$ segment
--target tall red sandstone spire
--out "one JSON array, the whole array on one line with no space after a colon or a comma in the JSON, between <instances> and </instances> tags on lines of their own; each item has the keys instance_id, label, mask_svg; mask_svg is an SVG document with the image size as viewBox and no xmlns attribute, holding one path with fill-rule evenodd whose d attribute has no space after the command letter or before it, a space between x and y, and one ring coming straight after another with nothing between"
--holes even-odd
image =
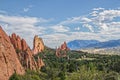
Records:
<instances>
[{"instance_id":1,"label":"tall red sandstone spire","mask_svg":"<svg viewBox=\"0 0 120 80\"><path fill-rule=\"evenodd\" d=\"M33 52L34 54L38 54L38 53L43 51L44 49L44 44L42 38L40 38L36 35L35 35L33 43Z\"/></svg>"}]
</instances>

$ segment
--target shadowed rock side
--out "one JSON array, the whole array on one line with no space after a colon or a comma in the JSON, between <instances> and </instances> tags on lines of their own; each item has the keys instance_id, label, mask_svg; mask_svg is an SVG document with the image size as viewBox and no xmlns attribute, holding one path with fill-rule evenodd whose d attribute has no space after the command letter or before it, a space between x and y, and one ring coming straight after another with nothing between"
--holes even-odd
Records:
<instances>
[{"instance_id":1,"label":"shadowed rock side","mask_svg":"<svg viewBox=\"0 0 120 80\"><path fill-rule=\"evenodd\" d=\"M8 80L11 75L16 72L18 74L24 74L25 73L24 69L20 63L14 48L13 45L12 45L10 40L6 33L3 31L1 27L0 28L0 80ZM14 45L16 46L20 48L20 46ZM18 38L17 39L19 42Z\"/></svg>"},{"instance_id":2,"label":"shadowed rock side","mask_svg":"<svg viewBox=\"0 0 120 80\"><path fill-rule=\"evenodd\" d=\"M44 44L42 38L40 38L36 35L34 38L33 45L33 52L34 54L38 54L38 53L43 51L44 49Z\"/></svg>"},{"instance_id":3,"label":"shadowed rock side","mask_svg":"<svg viewBox=\"0 0 120 80\"><path fill-rule=\"evenodd\" d=\"M66 42L64 42L60 47L56 49L56 56L59 57L66 57L67 56L66 52L70 50L67 46Z\"/></svg>"},{"instance_id":4,"label":"shadowed rock side","mask_svg":"<svg viewBox=\"0 0 120 80\"><path fill-rule=\"evenodd\" d=\"M18 57L21 63L25 69L29 69L34 70L40 69L43 65L44 67L44 61L43 63L42 59L39 58L39 56L37 60L35 60L33 56L33 52L27 44L25 40L20 38L17 34L17 37L15 33L13 33L10 37L10 39L18 55Z\"/></svg>"}]
</instances>

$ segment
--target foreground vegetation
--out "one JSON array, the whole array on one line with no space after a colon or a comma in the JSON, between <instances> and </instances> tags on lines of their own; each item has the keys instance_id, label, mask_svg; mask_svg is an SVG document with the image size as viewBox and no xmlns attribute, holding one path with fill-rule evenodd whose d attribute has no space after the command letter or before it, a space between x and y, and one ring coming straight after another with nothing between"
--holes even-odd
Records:
<instances>
[{"instance_id":1,"label":"foreground vegetation","mask_svg":"<svg viewBox=\"0 0 120 80\"><path fill-rule=\"evenodd\" d=\"M21 76L22 75L17 75L16 73L11 76L10 80L120 80L120 56L116 55L108 55L92 54L84 53L80 51L68 51L66 57L63 57L59 58L55 56L55 50L49 49L50 48L46 48L46 49L43 53L39 53L41 54L35 56L35 57L39 56L43 58L43 62L44 61L46 65L36 72L34 71L27 70L25 75Z\"/></svg>"}]
</instances>

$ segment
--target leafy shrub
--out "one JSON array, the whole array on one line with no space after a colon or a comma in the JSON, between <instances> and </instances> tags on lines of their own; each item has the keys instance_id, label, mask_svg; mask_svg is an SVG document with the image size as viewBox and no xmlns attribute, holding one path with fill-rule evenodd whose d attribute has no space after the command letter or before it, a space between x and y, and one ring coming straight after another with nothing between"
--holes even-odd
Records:
<instances>
[{"instance_id":1,"label":"leafy shrub","mask_svg":"<svg viewBox=\"0 0 120 80\"><path fill-rule=\"evenodd\" d=\"M18 76L15 72L9 79L10 80L21 80L19 76L19 74Z\"/></svg>"}]
</instances>

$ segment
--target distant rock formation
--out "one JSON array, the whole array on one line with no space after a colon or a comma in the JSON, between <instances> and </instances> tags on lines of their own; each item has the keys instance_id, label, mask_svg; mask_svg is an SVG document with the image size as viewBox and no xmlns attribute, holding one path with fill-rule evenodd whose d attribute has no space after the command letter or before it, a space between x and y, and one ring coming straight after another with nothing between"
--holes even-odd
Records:
<instances>
[{"instance_id":1,"label":"distant rock formation","mask_svg":"<svg viewBox=\"0 0 120 80\"><path fill-rule=\"evenodd\" d=\"M60 47L56 49L56 56L59 57L66 57L68 55L65 53L68 53L66 52L70 50L67 46L66 42L64 42Z\"/></svg>"},{"instance_id":2,"label":"distant rock formation","mask_svg":"<svg viewBox=\"0 0 120 80\"><path fill-rule=\"evenodd\" d=\"M60 49L63 50L70 50L67 46L66 42L65 42L61 45Z\"/></svg>"},{"instance_id":3,"label":"distant rock formation","mask_svg":"<svg viewBox=\"0 0 120 80\"><path fill-rule=\"evenodd\" d=\"M42 38L40 38L36 35L34 38L33 45L33 52L34 54L38 54L38 53L43 51L44 49L44 44Z\"/></svg>"},{"instance_id":4,"label":"distant rock formation","mask_svg":"<svg viewBox=\"0 0 120 80\"><path fill-rule=\"evenodd\" d=\"M43 63L42 59L38 58L36 62L35 60L33 56L34 56L34 53L33 52L27 44L25 40L20 38L17 34L17 37L15 33L13 33L10 37L11 42L13 45L18 55L18 57L21 63L25 69L29 69L34 70L40 69L43 65L44 67L44 61Z\"/></svg>"},{"instance_id":5,"label":"distant rock formation","mask_svg":"<svg viewBox=\"0 0 120 80\"><path fill-rule=\"evenodd\" d=\"M10 40L9 36L7 36L7 35L0 26L0 80L8 80L11 75L16 72L18 74L24 74L25 73L24 69L21 64L18 58L14 48L13 46L14 45L16 47L20 49L22 48L20 47L22 46L18 45L22 43L17 43L17 45L13 43L13 45L12 44ZM19 37L15 37L17 38L16 41L19 42L20 38ZM13 34L12 36L14 37L16 35ZM12 40L14 43L14 38Z\"/></svg>"}]
</instances>

